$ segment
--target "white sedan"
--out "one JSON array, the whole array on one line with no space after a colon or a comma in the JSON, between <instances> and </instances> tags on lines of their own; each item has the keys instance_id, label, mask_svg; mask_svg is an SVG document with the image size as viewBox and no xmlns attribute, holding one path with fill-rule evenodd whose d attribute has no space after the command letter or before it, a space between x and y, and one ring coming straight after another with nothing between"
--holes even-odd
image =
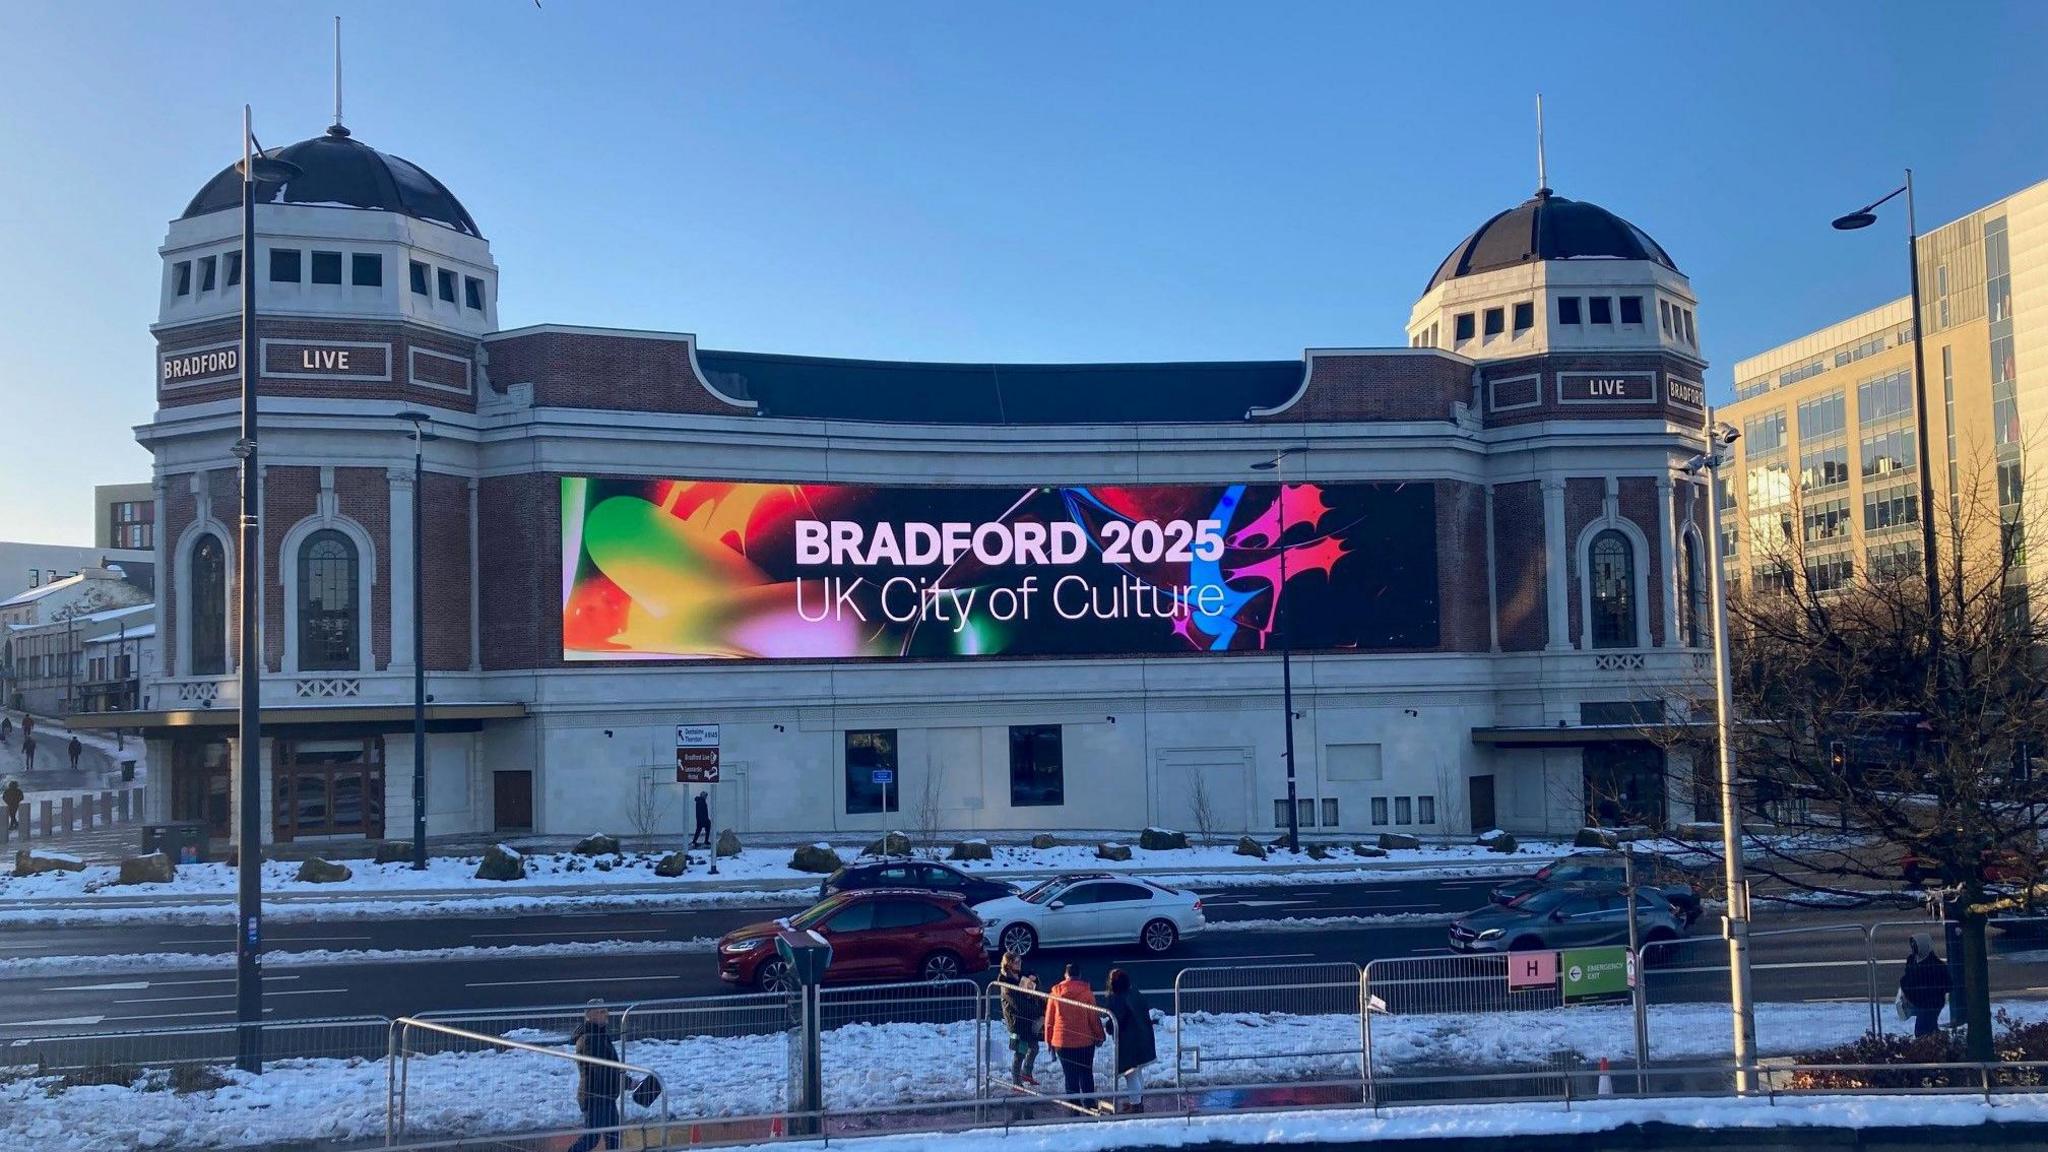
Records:
<instances>
[{"instance_id":1,"label":"white sedan","mask_svg":"<svg viewBox=\"0 0 2048 1152\"><path fill-rule=\"evenodd\" d=\"M1195 895L1136 877L1090 874L1062 876L1042 883L1017 896L1001 898L976 905L974 910L984 922L984 937L990 948L1023 956L1041 947L1137 943L1154 955L1169 952L1182 938L1200 932L1206 924L1200 901Z\"/></svg>"}]
</instances>

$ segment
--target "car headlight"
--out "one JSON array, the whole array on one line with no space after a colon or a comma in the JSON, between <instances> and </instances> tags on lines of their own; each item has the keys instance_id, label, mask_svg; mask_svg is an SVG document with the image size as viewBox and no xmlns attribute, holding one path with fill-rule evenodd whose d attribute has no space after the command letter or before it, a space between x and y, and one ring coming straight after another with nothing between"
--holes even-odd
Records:
<instances>
[{"instance_id":1,"label":"car headlight","mask_svg":"<svg viewBox=\"0 0 2048 1152\"><path fill-rule=\"evenodd\" d=\"M748 939L721 945L721 951L730 954L738 954L756 949L764 942L759 939Z\"/></svg>"},{"instance_id":2,"label":"car headlight","mask_svg":"<svg viewBox=\"0 0 2048 1152\"><path fill-rule=\"evenodd\" d=\"M1481 931L1475 939L1483 941L1499 938L1503 935L1503 930L1498 928L1491 928Z\"/></svg>"}]
</instances>

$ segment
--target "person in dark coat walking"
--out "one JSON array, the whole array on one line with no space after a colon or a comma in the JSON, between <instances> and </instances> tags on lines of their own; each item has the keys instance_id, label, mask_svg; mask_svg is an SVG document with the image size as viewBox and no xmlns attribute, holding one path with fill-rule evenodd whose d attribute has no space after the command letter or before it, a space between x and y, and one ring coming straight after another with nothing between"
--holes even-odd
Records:
<instances>
[{"instance_id":1,"label":"person in dark coat walking","mask_svg":"<svg viewBox=\"0 0 2048 1152\"><path fill-rule=\"evenodd\" d=\"M1034 994L1037 988L1037 976L1023 972L1021 957L1005 951L1000 966L1000 981L1007 986L1001 990L1002 1018L1011 1037L1012 1065L1012 1083L1021 1086L1036 1086L1035 1066L1043 1036L1043 1027L1046 1005L1044 998Z\"/></svg>"},{"instance_id":2,"label":"person in dark coat walking","mask_svg":"<svg viewBox=\"0 0 2048 1152\"><path fill-rule=\"evenodd\" d=\"M25 771L33 772L36 747L33 737L27 734L28 730L25 723L23 750L25 765Z\"/></svg>"},{"instance_id":3,"label":"person in dark coat walking","mask_svg":"<svg viewBox=\"0 0 2048 1152\"><path fill-rule=\"evenodd\" d=\"M77 771L83 746L79 738L75 734L70 737L67 747L69 766L72 771Z\"/></svg>"},{"instance_id":4,"label":"person in dark coat walking","mask_svg":"<svg viewBox=\"0 0 2048 1152\"><path fill-rule=\"evenodd\" d=\"M12 718L0 714L0 747L10 742L13 729Z\"/></svg>"},{"instance_id":5,"label":"person in dark coat walking","mask_svg":"<svg viewBox=\"0 0 2048 1152\"><path fill-rule=\"evenodd\" d=\"M1110 1013L1110 1027L1114 1036L1115 1074L1124 1096L1118 1111L1129 1112L1144 1112L1144 1068L1157 1060L1156 1039L1149 1006L1142 992L1135 988L1128 973L1121 969L1112 969L1107 978L1107 994L1101 1006Z\"/></svg>"},{"instance_id":6,"label":"person in dark coat walking","mask_svg":"<svg viewBox=\"0 0 2048 1152\"><path fill-rule=\"evenodd\" d=\"M710 812L707 791L699 791L694 798L695 826L689 847L699 847L700 837L703 846L709 848L713 843Z\"/></svg>"},{"instance_id":7,"label":"person in dark coat walking","mask_svg":"<svg viewBox=\"0 0 2048 1152\"><path fill-rule=\"evenodd\" d=\"M23 791L17 781L10 779L6 785L4 791L0 791L0 803L4 803L7 817L6 829L10 832L19 828L18 812L25 799Z\"/></svg>"},{"instance_id":8,"label":"person in dark coat walking","mask_svg":"<svg viewBox=\"0 0 2048 1152\"><path fill-rule=\"evenodd\" d=\"M1917 933L1910 938L1909 956L1898 987L1914 1020L1916 1038L1932 1035L1939 1031L1939 1017L1951 991L1952 983L1946 962L1935 953L1931 934Z\"/></svg>"},{"instance_id":9,"label":"person in dark coat walking","mask_svg":"<svg viewBox=\"0 0 2048 1152\"><path fill-rule=\"evenodd\" d=\"M578 1103L583 1115L584 1127L591 1129L570 1146L568 1152L591 1152L601 1139L607 1149L619 1149L620 1098L623 1090L623 1073L619 1069L578 1062ZM576 1054L583 1057L619 1062L619 1054L609 1032L607 1011L601 999L588 1002L585 1018L572 1034L571 1043ZM600 1133L595 1129L614 1129Z\"/></svg>"}]
</instances>

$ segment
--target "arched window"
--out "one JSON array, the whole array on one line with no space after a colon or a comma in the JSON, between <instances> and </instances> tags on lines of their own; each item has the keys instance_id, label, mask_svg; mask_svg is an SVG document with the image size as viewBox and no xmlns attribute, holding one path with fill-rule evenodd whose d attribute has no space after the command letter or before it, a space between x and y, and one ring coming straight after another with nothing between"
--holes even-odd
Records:
<instances>
[{"instance_id":1,"label":"arched window","mask_svg":"<svg viewBox=\"0 0 2048 1152\"><path fill-rule=\"evenodd\" d=\"M190 608L189 674L194 676L221 675L227 672L225 599L227 590L224 545L217 535L209 532L201 535L193 545L187 579L188 601Z\"/></svg>"},{"instance_id":2,"label":"arched window","mask_svg":"<svg viewBox=\"0 0 2048 1152\"><path fill-rule=\"evenodd\" d=\"M1708 613L1706 576L1701 556L1698 536L1688 533L1683 537L1684 619L1684 644L1688 647L1698 648L1707 646Z\"/></svg>"},{"instance_id":3,"label":"arched window","mask_svg":"<svg viewBox=\"0 0 2048 1152\"><path fill-rule=\"evenodd\" d=\"M301 670L358 670L359 662L358 556L354 543L340 531L325 528L310 535L300 547L297 596L298 663Z\"/></svg>"},{"instance_id":4,"label":"arched window","mask_svg":"<svg viewBox=\"0 0 2048 1152\"><path fill-rule=\"evenodd\" d=\"M1639 645L1634 591L1635 575L1633 552L1627 537L1617 530L1607 529L1595 536L1590 547L1591 603L1591 638L1593 648L1633 648Z\"/></svg>"}]
</instances>

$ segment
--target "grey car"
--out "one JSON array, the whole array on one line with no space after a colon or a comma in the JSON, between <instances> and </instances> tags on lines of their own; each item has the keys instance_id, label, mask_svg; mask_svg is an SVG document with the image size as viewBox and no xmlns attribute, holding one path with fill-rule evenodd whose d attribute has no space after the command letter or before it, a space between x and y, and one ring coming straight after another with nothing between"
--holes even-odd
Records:
<instances>
[{"instance_id":1,"label":"grey car","mask_svg":"<svg viewBox=\"0 0 2048 1152\"><path fill-rule=\"evenodd\" d=\"M1539 951L1563 948L1628 943L1629 929L1626 892L1618 887L1596 886L1541 887L1505 904L1491 904L1458 917L1450 927L1450 944L1454 950L1469 952ZM1639 940L1647 945L1681 937L1685 928L1661 894L1639 889L1636 894Z\"/></svg>"}]
</instances>

